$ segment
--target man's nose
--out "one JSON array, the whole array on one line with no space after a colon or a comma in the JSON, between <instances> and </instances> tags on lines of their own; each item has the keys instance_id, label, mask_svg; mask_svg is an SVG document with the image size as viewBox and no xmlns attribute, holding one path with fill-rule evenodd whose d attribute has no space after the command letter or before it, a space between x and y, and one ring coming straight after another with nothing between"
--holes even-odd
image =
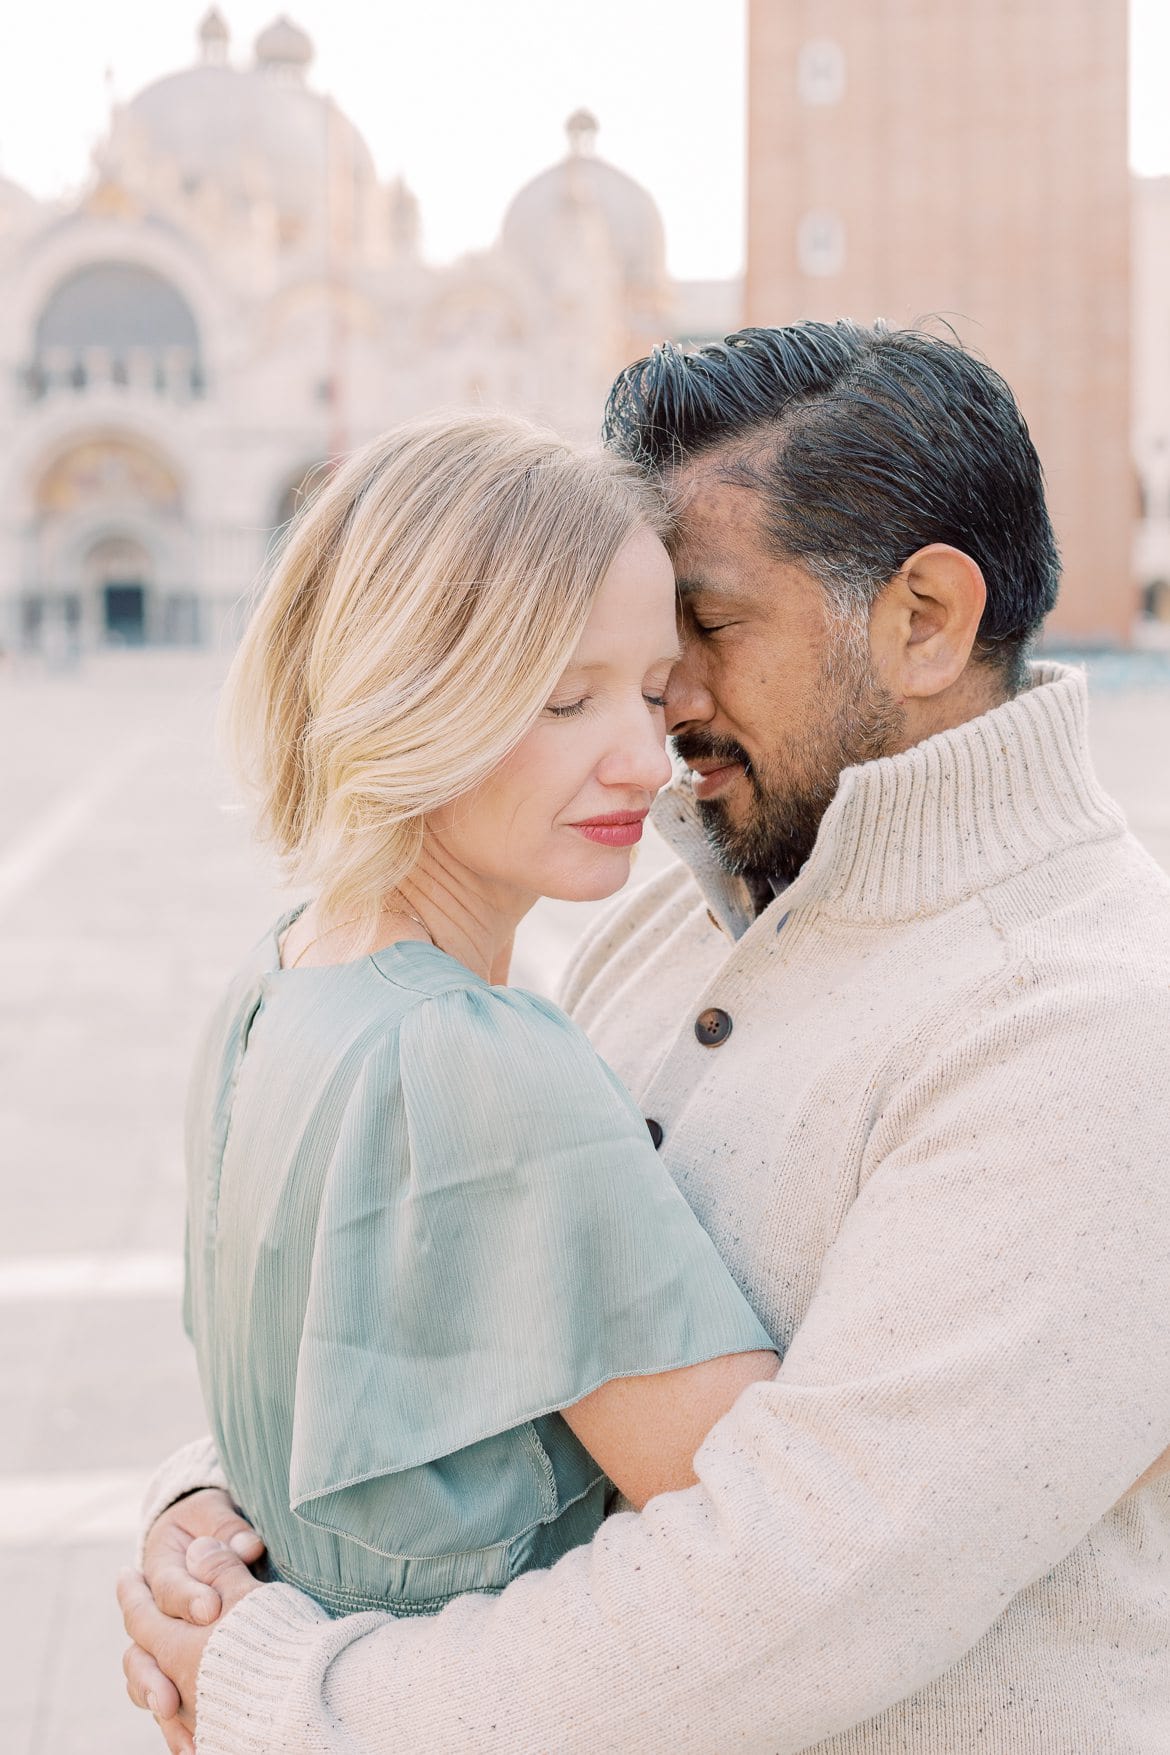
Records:
<instances>
[{"instance_id":1,"label":"man's nose","mask_svg":"<svg viewBox=\"0 0 1170 1755\"><path fill-rule=\"evenodd\" d=\"M665 692L666 706L665 712L667 731L673 735L688 725L709 723L715 713L715 701L706 683L692 644L688 643L671 671Z\"/></svg>"}]
</instances>

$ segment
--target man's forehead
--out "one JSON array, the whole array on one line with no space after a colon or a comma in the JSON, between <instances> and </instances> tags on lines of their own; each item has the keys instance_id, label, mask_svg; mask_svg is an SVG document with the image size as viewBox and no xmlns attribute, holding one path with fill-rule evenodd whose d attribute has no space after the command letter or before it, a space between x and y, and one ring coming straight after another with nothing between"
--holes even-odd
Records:
<instances>
[{"instance_id":1,"label":"man's forehead","mask_svg":"<svg viewBox=\"0 0 1170 1755\"><path fill-rule=\"evenodd\" d=\"M759 517L760 493L748 482L732 474L732 458L722 452L712 452L677 467L669 477L666 484L670 501L679 521L742 519L748 513L754 518Z\"/></svg>"},{"instance_id":2,"label":"man's forehead","mask_svg":"<svg viewBox=\"0 0 1170 1755\"><path fill-rule=\"evenodd\" d=\"M721 479L714 467L705 467L694 466L672 484L673 524L670 546L681 596L688 597L701 592L725 592L743 588L776 564L764 534L760 495L748 486Z\"/></svg>"}]
</instances>

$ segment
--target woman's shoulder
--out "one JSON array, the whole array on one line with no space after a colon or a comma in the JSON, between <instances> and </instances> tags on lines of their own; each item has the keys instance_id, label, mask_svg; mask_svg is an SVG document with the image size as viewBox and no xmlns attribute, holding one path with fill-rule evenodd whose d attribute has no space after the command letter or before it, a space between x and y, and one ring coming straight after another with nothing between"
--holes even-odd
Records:
<instances>
[{"instance_id":1,"label":"woman's shoulder","mask_svg":"<svg viewBox=\"0 0 1170 1755\"><path fill-rule=\"evenodd\" d=\"M432 954L432 964L420 969L421 957L411 973L416 999L405 1032L410 1048L431 1053L451 1053L474 1058L503 1056L517 1064L517 1070L543 1068L552 1060L567 1074L575 1069L590 1075L605 1066L582 1031L553 1000L527 989L489 983L440 954ZM431 947L415 946L422 952Z\"/></svg>"},{"instance_id":2,"label":"woman's shoulder","mask_svg":"<svg viewBox=\"0 0 1170 1755\"><path fill-rule=\"evenodd\" d=\"M483 1134L498 1127L517 1139L533 1131L546 1147L554 1139L583 1131L613 1139L614 1132L645 1138L645 1124L633 1101L577 1025L550 999L525 989L492 985L468 972L436 967L427 971L427 986L401 1020L398 1051L403 1092L411 1109L418 1115L444 1116L447 1127L465 1124ZM451 963L437 955L434 964Z\"/></svg>"}]
</instances>

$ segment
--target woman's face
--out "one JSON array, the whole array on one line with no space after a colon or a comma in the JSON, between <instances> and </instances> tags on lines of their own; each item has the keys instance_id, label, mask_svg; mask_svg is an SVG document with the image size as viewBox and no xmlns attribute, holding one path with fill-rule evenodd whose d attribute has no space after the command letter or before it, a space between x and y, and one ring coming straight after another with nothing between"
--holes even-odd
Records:
<instances>
[{"instance_id":1,"label":"woman's face","mask_svg":"<svg viewBox=\"0 0 1170 1755\"><path fill-rule=\"evenodd\" d=\"M537 724L484 784L429 820L429 828L449 856L486 881L526 895L578 900L603 898L618 890L628 877L632 852L655 794L670 779L671 767L665 750L664 697L668 675L678 653L673 569L665 548L653 532L642 528L626 541L606 574L579 643Z\"/></svg>"}]
</instances>

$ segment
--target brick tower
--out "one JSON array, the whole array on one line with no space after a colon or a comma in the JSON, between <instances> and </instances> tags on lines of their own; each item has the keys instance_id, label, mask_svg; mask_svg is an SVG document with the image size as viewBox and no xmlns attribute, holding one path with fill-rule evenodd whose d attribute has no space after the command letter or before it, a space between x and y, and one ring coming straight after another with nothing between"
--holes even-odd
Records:
<instances>
[{"instance_id":1,"label":"brick tower","mask_svg":"<svg viewBox=\"0 0 1170 1755\"><path fill-rule=\"evenodd\" d=\"M748 258L745 309L749 324L844 316L907 323L938 312L1011 382L1041 452L1066 569L1060 602L1050 624L1055 637L1084 643L1126 641L1137 609L1131 557L1135 501L1129 418L1129 175L1127 167L1127 0L749 0Z\"/></svg>"}]
</instances>

